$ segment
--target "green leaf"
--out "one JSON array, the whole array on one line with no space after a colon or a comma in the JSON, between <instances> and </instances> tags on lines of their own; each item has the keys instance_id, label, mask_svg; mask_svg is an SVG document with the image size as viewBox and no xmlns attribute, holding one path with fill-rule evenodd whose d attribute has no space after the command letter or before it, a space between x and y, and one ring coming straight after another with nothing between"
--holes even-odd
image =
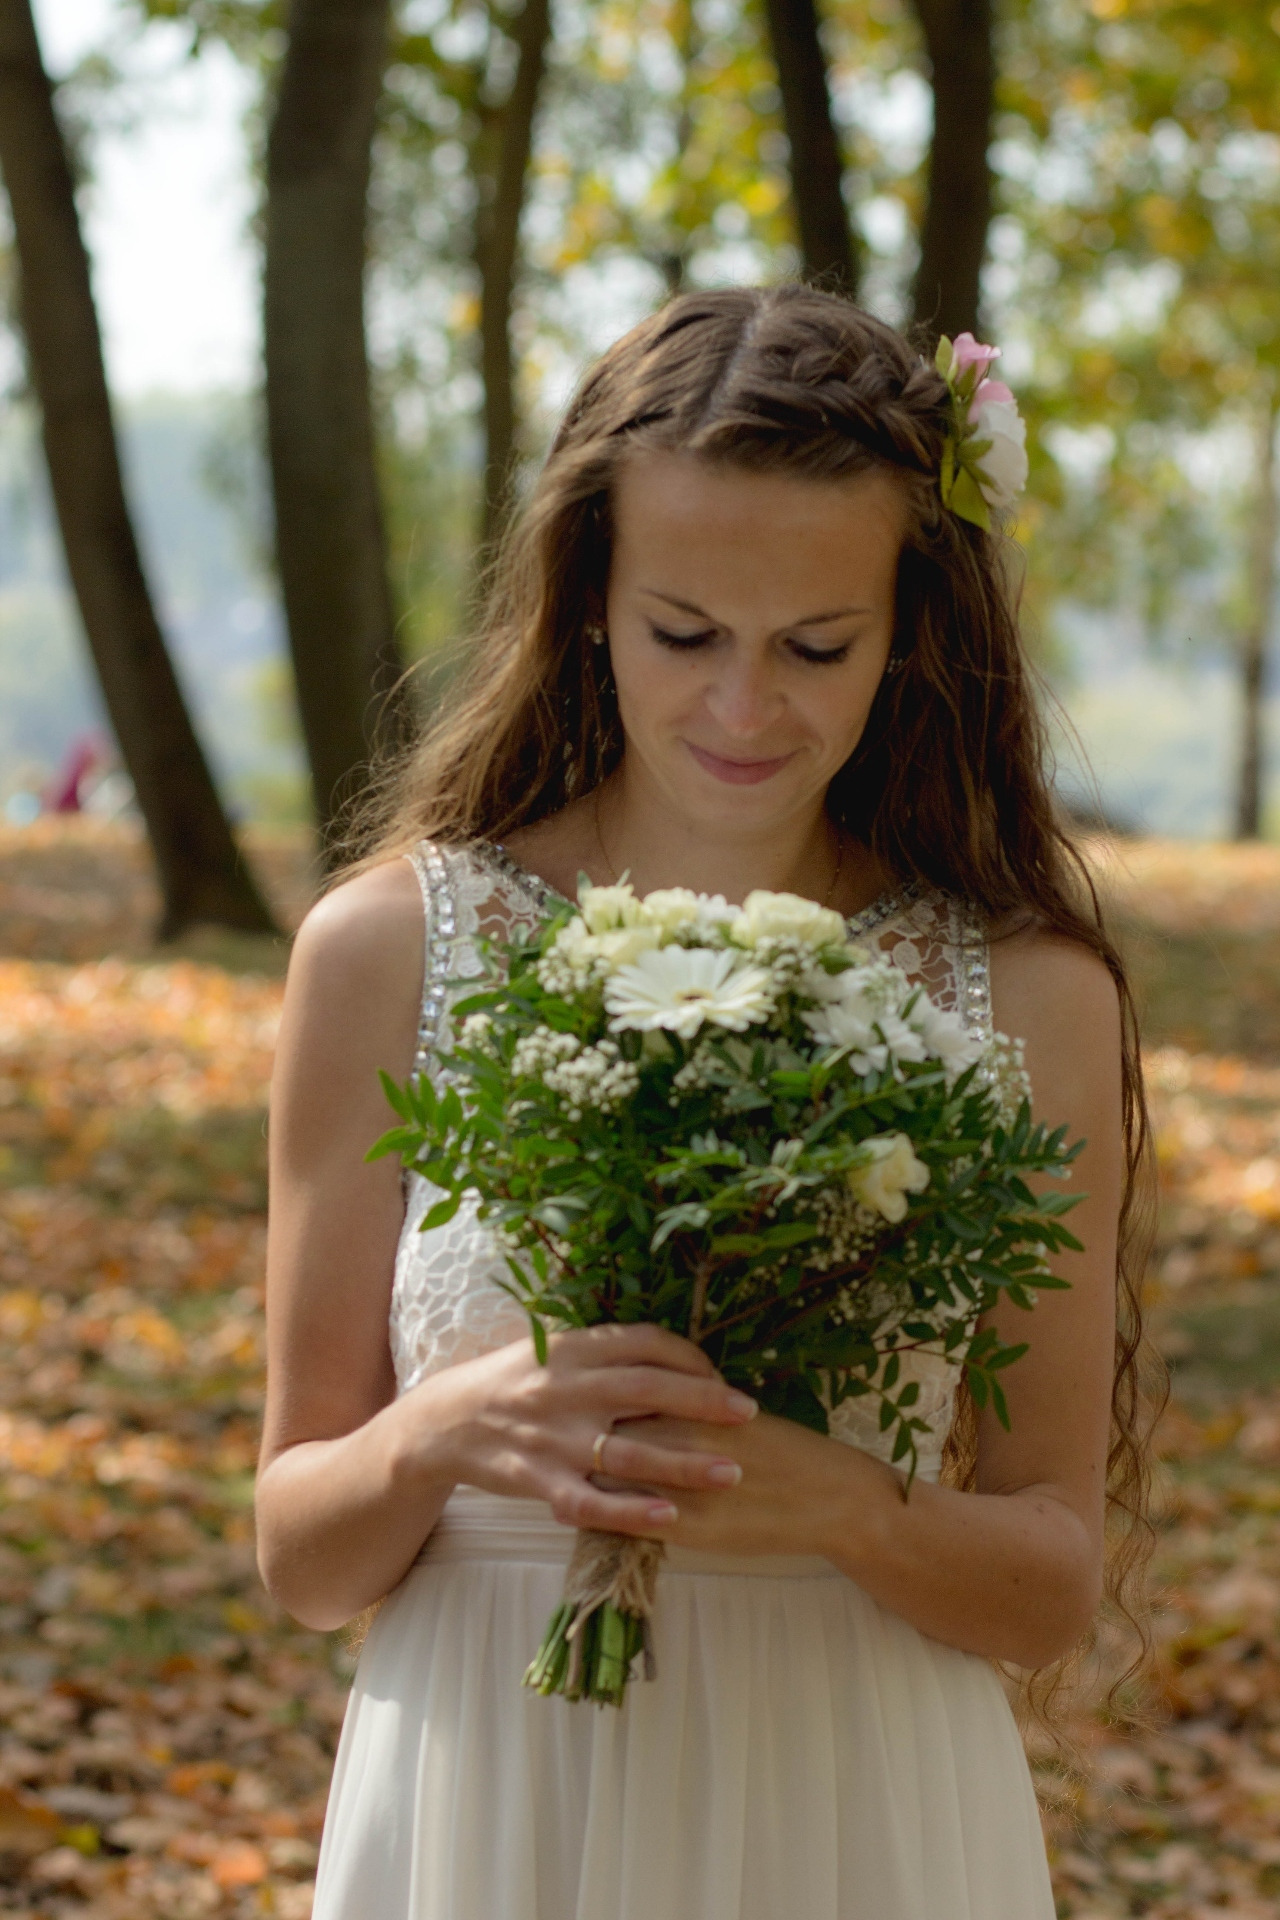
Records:
<instances>
[{"instance_id":1,"label":"green leaf","mask_svg":"<svg viewBox=\"0 0 1280 1920\"><path fill-rule=\"evenodd\" d=\"M958 468L947 505L954 514L986 531L991 529L991 512L979 486L967 467L962 465Z\"/></svg>"},{"instance_id":2,"label":"green leaf","mask_svg":"<svg viewBox=\"0 0 1280 1920\"><path fill-rule=\"evenodd\" d=\"M384 1071L379 1068L379 1080L388 1103L399 1117L406 1122L412 1119L413 1115L412 1101L410 1093Z\"/></svg>"},{"instance_id":3,"label":"green leaf","mask_svg":"<svg viewBox=\"0 0 1280 1920\"><path fill-rule=\"evenodd\" d=\"M1011 1426L1007 1403L1003 1389L1000 1383L993 1379L990 1384L993 1408L1000 1423L1006 1431L1011 1431Z\"/></svg>"},{"instance_id":4,"label":"green leaf","mask_svg":"<svg viewBox=\"0 0 1280 1920\"><path fill-rule=\"evenodd\" d=\"M531 1333L536 1358L539 1365L547 1366L549 1351L546 1330L540 1318L531 1312L529 1316Z\"/></svg>"},{"instance_id":5,"label":"green leaf","mask_svg":"<svg viewBox=\"0 0 1280 1920\"><path fill-rule=\"evenodd\" d=\"M429 1232L447 1224L456 1216L462 1201L462 1191L457 1191L444 1197L428 1210L421 1224L421 1232Z\"/></svg>"}]
</instances>

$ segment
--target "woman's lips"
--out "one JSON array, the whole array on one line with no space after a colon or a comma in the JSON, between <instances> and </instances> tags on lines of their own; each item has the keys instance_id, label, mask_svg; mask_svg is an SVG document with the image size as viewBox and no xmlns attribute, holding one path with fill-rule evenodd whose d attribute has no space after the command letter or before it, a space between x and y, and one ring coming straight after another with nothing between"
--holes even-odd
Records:
<instances>
[{"instance_id":1,"label":"woman's lips","mask_svg":"<svg viewBox=\"0 0 1280 1920\"><path fill-rule=\"evenodd\" d=\"M769 779L788 763L793 756L788 754L770 759L743 761L726 759L690 742L685 743L699 765L719 780L729 784L755 784Z\"/></svg>"}]
</instances>

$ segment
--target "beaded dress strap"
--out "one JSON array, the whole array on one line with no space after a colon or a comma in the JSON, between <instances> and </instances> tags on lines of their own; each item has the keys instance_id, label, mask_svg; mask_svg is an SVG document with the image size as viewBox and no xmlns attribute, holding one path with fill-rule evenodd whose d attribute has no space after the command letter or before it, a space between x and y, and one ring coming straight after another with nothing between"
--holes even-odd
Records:
<instances>
[{"instance_id":1,"label":"beaded dress strap","mask_svg":"<svg viewBox=\"0 0 1280 1920\"><path fill-rule=\"evenodd\" d=\"M955 959L957 1010L965 1027L985 1040L991 1040L994 1027L991 996L988 930L984 914L972 902L953 898L949 903L952 920L951 940Z\"/></svg>"},{"instance_id":2,"label":"beaded dress strap","mask_svg":"<svg viewBox=\"0 0 1280 1920\"><path fill-rule=\"evenodd\" d=\"M434 844L423 840L407 856L418 880L424 906L424 976L413 1068L414 1075L428 1072L430 1059L438 1041L451 971L452 952L457 929L457 916L448 861Z\"/></svg>"}]
</instances>

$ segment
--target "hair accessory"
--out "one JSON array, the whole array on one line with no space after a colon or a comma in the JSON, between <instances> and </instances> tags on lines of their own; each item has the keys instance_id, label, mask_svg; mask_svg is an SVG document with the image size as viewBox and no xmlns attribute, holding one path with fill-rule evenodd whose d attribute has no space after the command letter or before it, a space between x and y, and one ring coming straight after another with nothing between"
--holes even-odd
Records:
<instances>
[{"instance_id":1,"label":"hair accessory","mask_svg":"<svg viewBox=\"0 0 1280 1920\"><path fill-rule=\"evenodd\" d=\"M989 377L989 370L1001 349L979 343L966 331L953 341L942 335L935 354L935 365L947 383L951 398L952 421L943 454L939 485L943 504L958 516L989 532L992 511L1006 511L1023 491L1028 475L1025 425L1011 390L1002 382Z\"/></svg>"}]
</instances>

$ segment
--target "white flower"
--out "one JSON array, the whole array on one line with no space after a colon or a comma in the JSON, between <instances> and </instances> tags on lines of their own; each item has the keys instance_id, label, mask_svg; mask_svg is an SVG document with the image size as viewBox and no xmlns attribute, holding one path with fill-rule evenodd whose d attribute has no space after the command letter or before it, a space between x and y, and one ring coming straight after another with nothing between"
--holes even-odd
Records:
<instances>
[{"instance_id":1,"label":"white flower","mask_svg":"<svg viewBox=\"0 0 1280 1920\"><path fill-rule=\"evenodd\" d=\"M657 929L648 925L638 924L600 933L592 937L592 946L596 956L605 970L610 973L634 962L644 953L657 947L660 937Z\"/></svg>"},{"instance_id":2,"label":"white flower","mask_svg":"<svg viewBox=\"0 0 1280 1920\"><path fill-rule=\"evenodd\" d=\"M989 506L1002 511L1012 505L1026 486L1029 468L1026 446L1026 427L1013 398L993 398L983 402L980 389L972 429L974 438L991 441L991 446L980 458L978 465L981 491Z\"/></svg>"},{"instance_id":3,"label":"white flower","mask_svg":"<svg viewBox=\"0 0 1280 1920\"><path fill-rule=\"evenodd\" d=\"M941 1010L926 994L921 994L909 1016L911 1025L919 1032L929 1055L941 1061L948 1075L956 1077L981 1058L983 1042L967 1030L957 1013Z\"/></svg>"},{"instance_id":4,"label":"white flower","mask_svg":"<svg viewBox=\"0 0 1280 1920\"><path fill-rule=\"evenodd\" d=\"M619 926L603 932L591 933L581 915L575 915L560 931L544 959L539 963L538 976L545 989L553 992L572 993L634 961L641 953L657 946L660 935L654 927L641 924Z\"/></svg>"},{"instance_id":5,"label":"white flower","mask_svg":"<svg viewBox=\"0 0 1280 1920\"><path fill-rule=\"evenodd\" d=\"M628 881L608 886L589 885L581 889L579 899L580 915L588 932L596 935L622 928L637 926L642 918L642 907Z\"/></svg>"},{"instance_id":6,"label":"white flower","mask_svg":"<svg viewBox=\"0 0 1280 1920\"><path fill-rule=\"evenodd\" d=\"M892 1011L885 1011L878 1016L877 1024L881 1035L888 1048L890 1056L894 1062L921 1063L927 1058L927 1050L922 1036L916 1029L914 1024Z\"/></svg>"},{"instance_id":7,"label":"white flower","mask_svg":"<svg viewBox=\"0 0 1280 1920\"><path fill-rule=\"evenodd\" d=\"M864 1143L861 1151L869 1156L867 1163L851 1169L847 1177L849 1187L860 1204L880 1213L887 1221L896 1224L902 1220L907 1210L906 1194L923 1192L930 1183L929 1169L915 1156L908 1136L900 1132L873 1137Z\"/></svg>"},{"instance_id":8,"label":"white flower","mask_svg":"<svg viewBox=\"0 0 1280 1920\"><path fill-rule=\"evenodd\" d=\"M606 983L604 994L612 1031L665 1029L690 1039L705 1022L738 1032L767 1018L773 1003L770 977L763 969L742 964L731 950L688 949L673 945L642 954L635 962L618 970Z\"/></svg>"},{"instance_id":9,"label":"white flower","mask_svg":"<svg viewBox=\"0 0 1280 1920\"><path fill-rule=\"evenodd\" d=\"M740 946L753 947L764 940L792 938L811 948L842 944L845 938L845 923L838 913L794 894L752 890L730 925L732 937Z\"/></svg>"},{"instance_id":10,"label":"white flower","mask_svg":"<svg viewBox=\"0 0 1280 1920\"><path fill-rule=\"evenodd\" d=\"M729 906L723 895L708 896L683 888L658 889L645 896L641 904L645 920L655 928L663 939L673 938L686 931L704 936L733 920L737 910Z\"/></svg>"},{"instance_id":11,"label":"white flower","mask_svg":"<svg viewBox=\"0 0 1280 1920\"><path fill-rule=\"evenodd\" d=\"M803 1021L818 1042L848 1055L850 1067L858 1074L882 1070L888 1064L889 1050L877 1031L876 1010L864 999L851 996L802 1015Z\"/></svg>"}]
</instances>

